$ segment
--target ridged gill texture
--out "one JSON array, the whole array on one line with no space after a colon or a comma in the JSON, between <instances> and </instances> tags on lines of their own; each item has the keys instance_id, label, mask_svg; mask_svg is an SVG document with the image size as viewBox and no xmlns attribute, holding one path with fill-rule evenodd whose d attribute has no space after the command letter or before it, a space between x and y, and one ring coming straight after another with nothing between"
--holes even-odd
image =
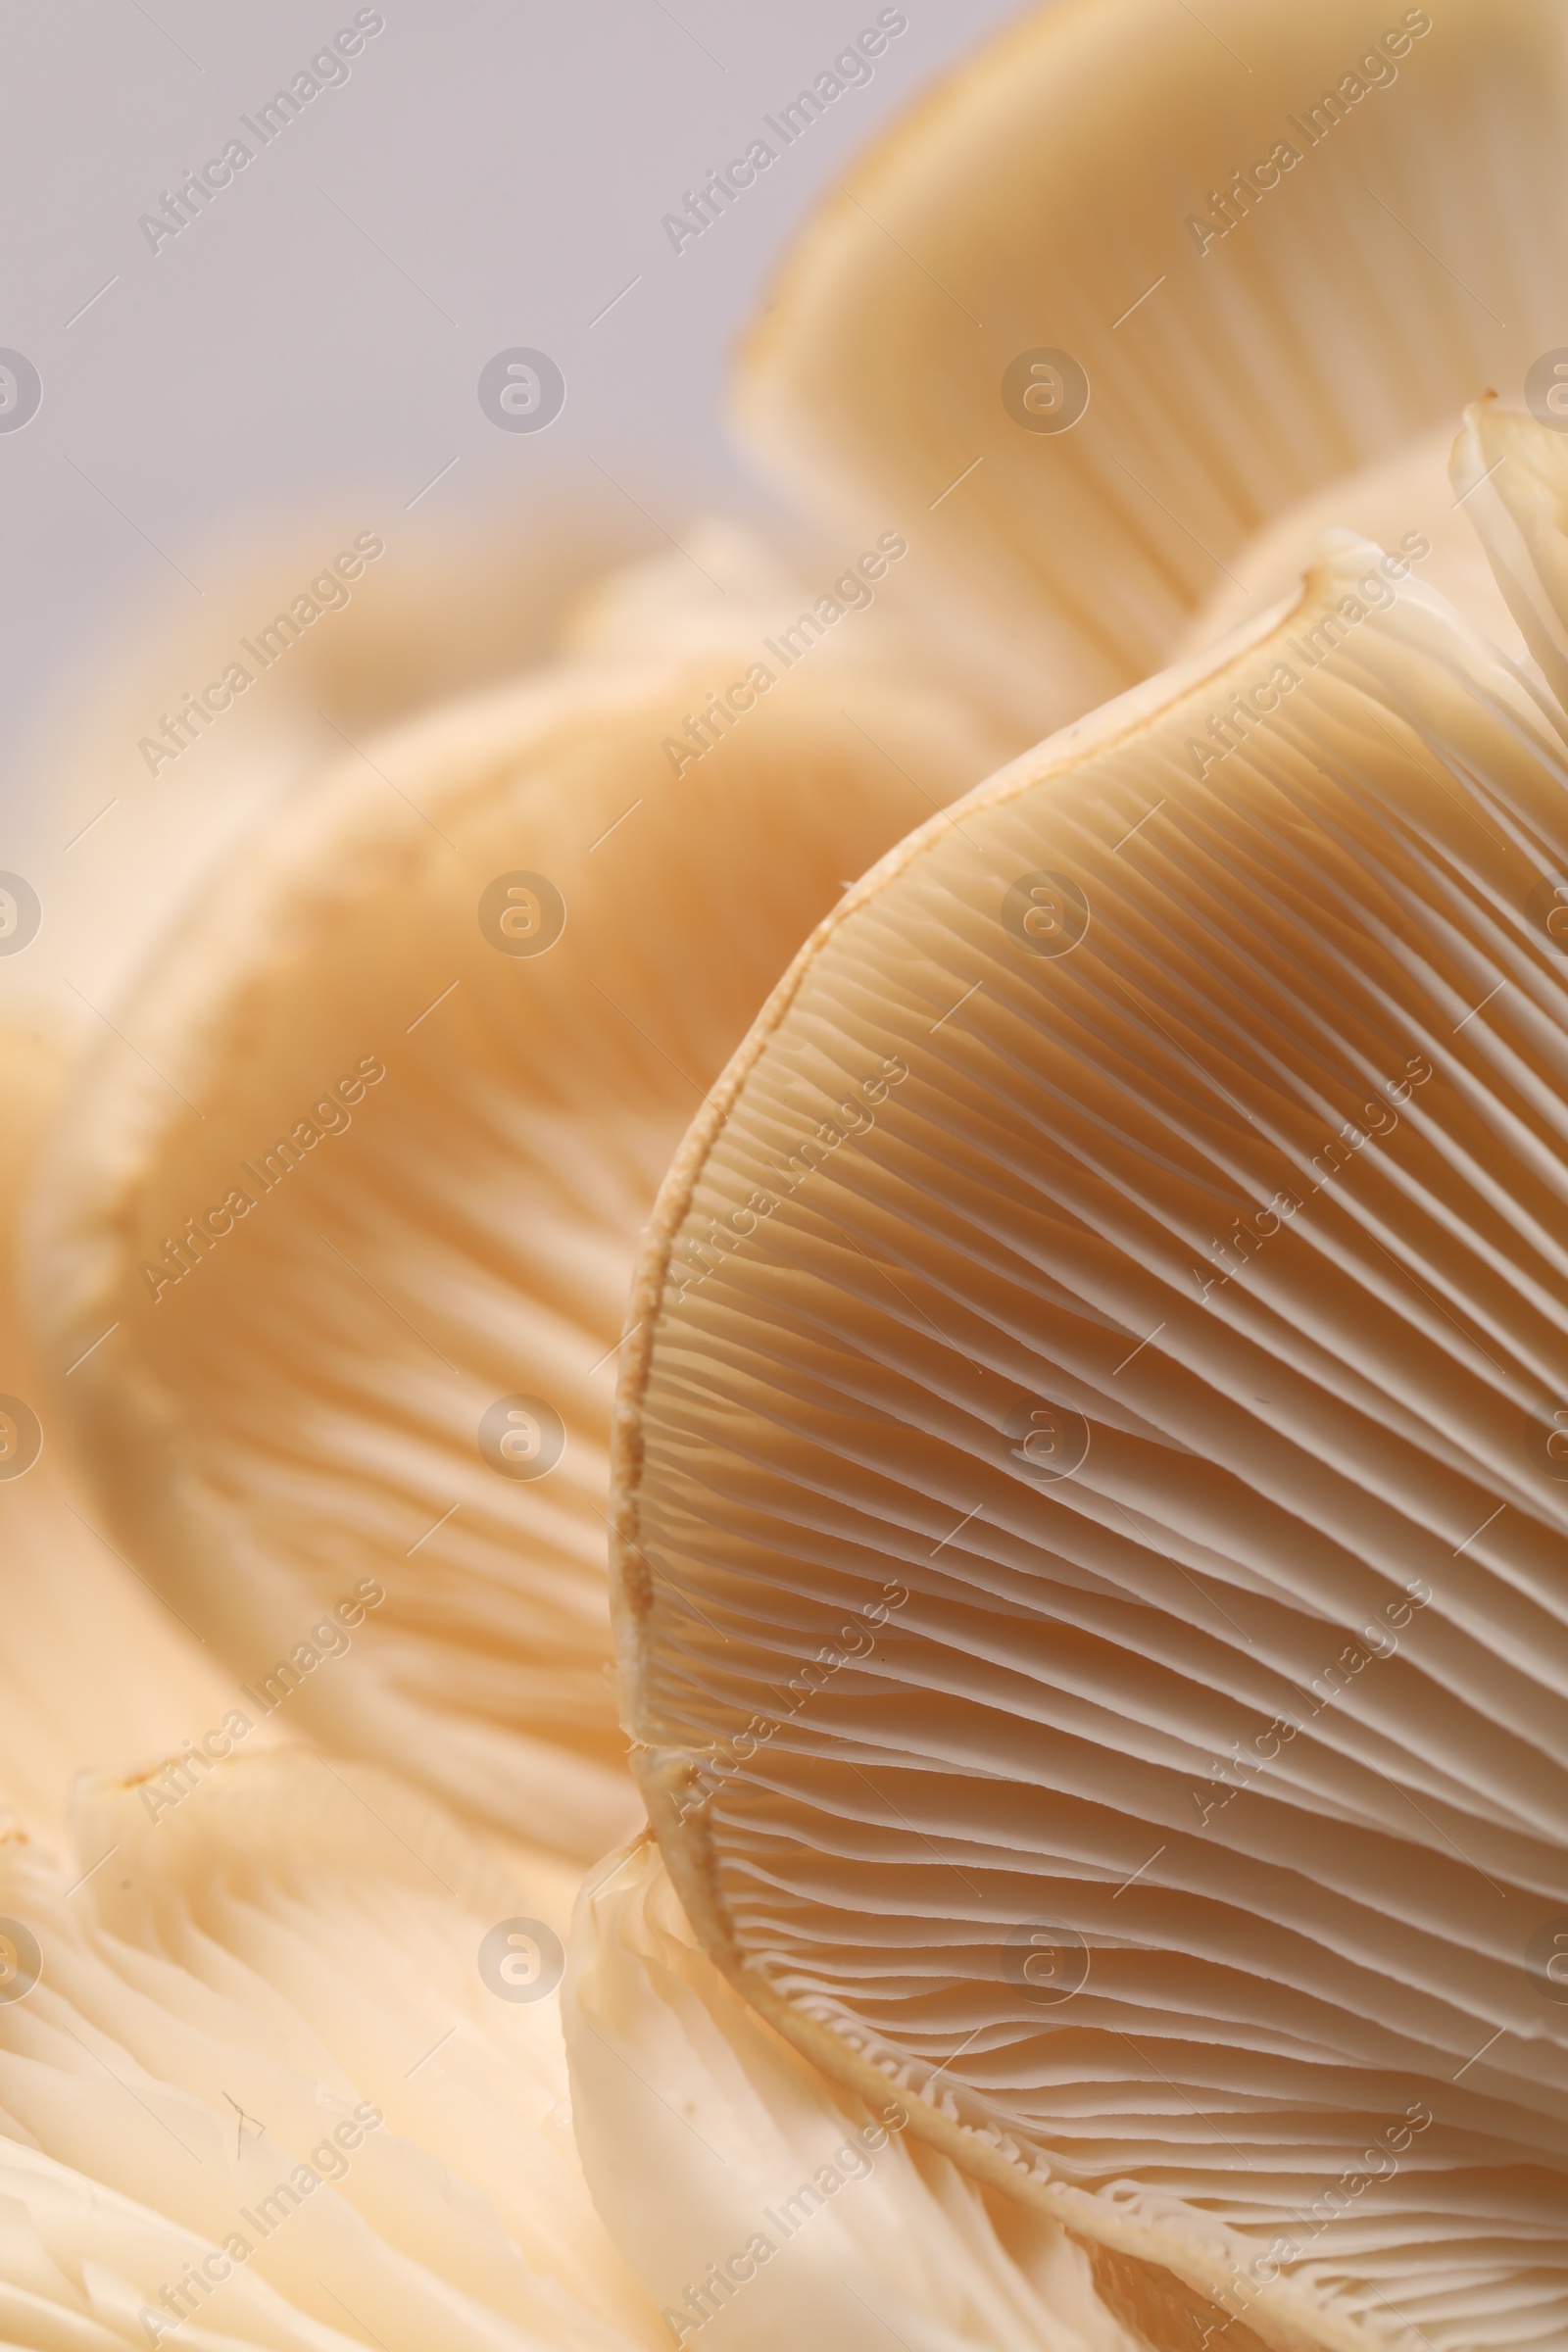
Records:
<instances>
[{"instance_id":1,"label":"ridged gill texture","mask_svg":"<svg viewBox=\"0 0 1568 2352\"><path fill-rule=\"evenodd\" d=\"M23 1841L0 1838L0 2342L31 2352L118 2352L162 2344L207 2352L655 2352L664 2333L595 2215L573 2146L554 1977L561 1947L538 1884L385 1772L294 1755L221 1763L176 1804L148 1812L145 1784L88 1783L78 1790L77 1852L68 1871ZM494 1959L509 1938L539 1955L536 1997Z\"/></svg>"},{"instance_id":2,"label":"ridged gill texture","mask_svg":"<svg viewBox=\"0 0 1568 2352\"><path fill-rule=\"evenodd\" d=\"M1568 196L1561 132L1567 58L1561 11L1534 0L1451 0L1430 9L1336 0L1284 8L1275 0L1074 0L1028 13L925 99L830 201L792 256L747 353L736 400L741 429L822 511L909 533L943 639L1045 732L1169 662L1191 612L1222 585L1239 550L1296 500L1406 445L1493 386L1513 396L1540 354L1560 343Z\"/></svg>"},{"instance_id":3,"label":"ridged gill texture","mask_svg":"<svg viewBox=\"0 0 1568 2352\"><path fill-rule=\"evenodd\" d=\"M665 1182L623 1381L617 1516L623 1654L642 1780L682 1899L733 1982L831 2072L900 2085L924 2129L986 2178L1008 2179L1162 2293L1170 2337L1455 2352L1562 2345L1568 2308L1568 718L1419 582L1420 545L1389 554L1341 534L1292 609L1026 758L883 862L783 983ZM1479 416L1465 436L1460 480L1510 451L1486 526L1537 551L1520 616L1544 645L1562 443L1525 420Z\"/></svg>"},{"instance_id":4,"label":"ridged gill texture","mask_svg":"<svg viewBox=\"0 0 1568 2352\"><path fill-rule=\"evenodd\" d=\"M381 1759L464 1807L563 1852L595 1855L636 1819L614 1710L605 1569L609 1421L623 1298L638 1236L670 1152L787 960L851 880L905 831L994 764L994 739L904 679L849 674L829 654L751 694L675 758L664 748L760 652L734 639L700 653L611 668L571 665L507 694L453 707L351 753L190 910L82 1076L41 1188L33 1250L35 1298L56 1384L47 1414L93 1479L104 1534L213 1645L251 1695L236 1702L338 1750ZM334 1610L375 1588L351 1656L331 1631Z\"/></svg>"}]
</instances>

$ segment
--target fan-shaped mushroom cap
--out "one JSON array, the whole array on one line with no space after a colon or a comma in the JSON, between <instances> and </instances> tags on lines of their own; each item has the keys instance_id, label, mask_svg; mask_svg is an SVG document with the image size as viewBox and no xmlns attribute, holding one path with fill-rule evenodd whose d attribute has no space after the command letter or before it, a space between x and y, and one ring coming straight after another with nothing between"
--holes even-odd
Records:
<instances>
[{"instance_id":1,"label":"fan-shaped mushroom cap","mask_svg":"<svg viewBox=\"0 0 1568 2352\"><path fill-rule=\"evenodd\" d=\"M147 1809L149 1782L88 1785L80 1798L78 1861L67 1878L22 1843L0 1841L0 2330L11 2344L94 2352L164 2342L341 2352L370 2340L391 2351L654 2352L663 2334L595 2216L574 2155L559 2022L560 1935L543 1914L556 1905L388 1775L309 1757L222 1763L170 1808Z\"/></svg>"},{"instance_id":2,"label":"fan-shaped mushroom cap","mask_svg":"<svg viewBox=\"0 0 1568 2352\"><path fill-rule=\"evenodd\" d=\"M617 1572L629 1720L656 1827L693 1924L741 1990L820 2064L865 2089L891 2078L923 2130L964 2164L1042 2202L1085 2238L1157 2264L1266 2343L1543 2346L1568 2328L1568 716L1410 575L1411 558L1339 536L1291 609L1033 752L882 861L799 957L692 1132L662 1191L632 1309L617 1438ZM1568 481L1562 442L1528 422L1479 416L1471 428L1532 458L1493 476L1549 596L1564 576L1547 524Z\"/></svg>"},{"instance_id":3,"label":"fan-shaped mushroom cap","mask_svg":"<svg viewBox=\"0 0 1568 2352\"><path fill-rule=\"evenodd\" d=\"M1220 0L1198 11L1155 0L1071 0L1027 15L929 96L829 203L792 256L748 355L738 393L742 428L825 512L907 532L942 643L1043 729L1082 712L1168 660L1193 611L1220 587L1244 545L1297 500L1419 437L1492 385L1515 392L1538 358L1560 341L1568 194L1564 22L1540 0L1470 0L1369 17L1360 1Z\"/></svg>"},{"instance_id":4,"label":"fan-shaped mushroom cap","mask_svg":"<svg viewBox=\"0 0 1568 2352\"><path fill-rule=\"evenodd\" d=\"M636 1236L672 1147L790 955L849 882L905 830L987 769L997 738L897 671L864 671L830 642L788 665L746 632L745 618L638 664L580 664L431 715L340 760L196 904L79 1079L38 1200L34 1295L59 1391L109 1537L201 1633L268 1713L334 1748L381 1758L514 1832L591 1855L624 1831L635 1811L614 1718L604 1566L608 1423L621 1312Z\"/></svg>"}]
</instances>

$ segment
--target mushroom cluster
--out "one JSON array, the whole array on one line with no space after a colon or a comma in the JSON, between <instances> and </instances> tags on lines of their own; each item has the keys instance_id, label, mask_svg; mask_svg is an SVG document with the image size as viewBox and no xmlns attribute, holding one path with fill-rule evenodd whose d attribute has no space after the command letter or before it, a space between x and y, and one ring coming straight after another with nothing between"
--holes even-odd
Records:
<instances>
[{"instance_id":1,"label":"mushroom cluster","mask_svg":"<svg viewBox=\"0 0 1568 2352\"><path fill-rule=\"evenodd\" d=\"M705 524L698 595L662 561L608 576L521 682L432 705L270 803L266 827L220 859L89 1053L0 1035L17 1143L0 1208L28 1270L0 1398L7 1643L0 1786L0 2335L40 2352L176 2343L311 2352L903 2345L921 2352L1560 2352L1568 2332L1568 359L1563 348L1568 34L1548 0L1466 0L1371 19L1348 0L1072 0L1028 17L926 100L804 236L739 369L739 425L813 516L820 569Z\"/></svg>"}]
</instances>

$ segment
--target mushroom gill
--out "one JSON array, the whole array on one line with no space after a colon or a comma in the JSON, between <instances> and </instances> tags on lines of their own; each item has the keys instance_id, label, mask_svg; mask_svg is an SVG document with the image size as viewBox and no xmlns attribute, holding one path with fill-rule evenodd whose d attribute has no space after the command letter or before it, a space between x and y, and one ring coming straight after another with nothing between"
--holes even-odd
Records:
<instances>
[{"instance_id":1,"label":"mushroom gill","mask_svg":"<svg viewBox=\"0 0 1568 2352\"><path fill-rule=\"evenodd\" d=\"M471 1813L584 1858L626 1832L636 1811L614 1715L604 1558L609 1417L623 1298L637 1235L672 1148L784 964L848 883L907 828L994 765L999 738L906 675L814 645L797 667L770 662L741 618L638 660L567 662L512 690L444 708L354 752L281 809L177 925L76 1086L38 1191L32 1295L55 1383L50 1407L89 1478L105 1534L205 1638L250 1693L237 1701L338 1751L383 1760ZM362 1610L351 1655L333 1626L343 1606Z\"/></svg>"},{"instance_id":2,"label":"mushroom gill","mask_svg":"<svg viewBox=\"0 0 1568 2352\"><path fill-rule=\"evenodd\" d=\"M35 1834L66 1836L71 1783L81 1767L176 1744L187 1731L222 1716L226 1680L176 1614L145 1582L134 1577L82 1508L84 1497L72 1486L35 1347L22 1307L18 1222L42 1138L58 1109L70 1058L56 1036L0 1021L0 1099L6 1103L6 1150L0 1160L0 1617L5 1642L0 1704L0 1836L18 1820Z\"/></svg>"},{"instance_id":3,"label":"mushroom gill","mask_svg":"<svg viewBox=\"0 0 1568 2352\"><path fill-rule=\"evenodd\" d=\"M1036 2202L1097 2252L1097 2277L1163 2351L1209 2340L1459 2352L1559 2344L1568 2328L1568 713L1418 579L1422 541L1389 550L1338 533L1292 604L1028 755L887 857L802 953L704 1110L664 1184L631 1308L617 1426L616 1588L628 1724L655 1827L697 1933L741 1992L825 2070L869 2095L891 2080L921 2130L966 2168ZM1554 682L1568 611L1563 443L1527 419L1473 413L1454 460L1512 611Z\"/></svg>"},{"instance_id":4,"label":"mushroom gill","mask_svg":"<svg viewBox=\"0 0 1568 2352\"><path fill-rule=\"evenodd\" d=\"M1237 574L1236 554L1298 500L1418 440L1493 384L1512 390L1562 330L1568 54L1561 12L1533 0L1472 0L1369 13L1360 0L1218 0L1197 11L1158 0L1072 0L1029 12L926 98L833 198L792 254L744 362L736 400L741 430L820 511L908 532L936 648L1040 730L1060 725L1172 659L1196 609Z\"/></svg>"},{"instance_id":5,"label":"mushroom gill","mask_svg":"<svg viewBox=\"0 0 1568 2352\"><path fill-rule=\"evenodd\" d=\"M1052 2218L976 2180L908 2131L908 2108L885 2086L869 2103L811 2065L734 1993L695 1939L651 1838L592 1872L578 1900L562 2006L579 2157L599 2213L676 2341L714 2341L730 2352L776 2352L780 2345L808 2340L816 2352L858 2352L885 2331L912 2352L1146 2352L1097 2294L1092 2256Z\"/></svg>"},{"instance_id":6,"label":"mushroom gill","mask_svg":"<svg viewBox=\"0 0 1568 2352\"><path fill-rule=\"evenodd\" d=\"M556 1990L564 1919L551 1870L529 1877L382 1771L291 1755L222 1763L172 1811L147 1807L148 1781L88 1783L79 1793L76 1863L68 1874L21 1840L0 1842L0 2338L47 2352L122 2352L126 2343L329 2352L379 2342L387 2352L656 2352L663 2332L596 2217L575 2157ZM508 1944L534 1972L497 1970Z\"/></svg>"}]
</instances>

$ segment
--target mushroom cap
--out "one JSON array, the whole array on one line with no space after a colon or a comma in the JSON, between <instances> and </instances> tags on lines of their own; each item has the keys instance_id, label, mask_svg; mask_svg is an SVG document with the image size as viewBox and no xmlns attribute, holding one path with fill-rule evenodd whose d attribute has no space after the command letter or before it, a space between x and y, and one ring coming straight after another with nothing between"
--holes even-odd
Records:
<instances>
[{"instance_id":1,"label":"mushroom cap","mask_svg":"<svg viewBox=\"0 0 1568 2352\"><path fill-rule=\"evenodd\" d=\"M1561 12L1533 0L1458 0L1439 11L1394 9L1380 31L1356 0L1282 9L1275 0L1222 0L1197 11L1155 0L1072 0L1027 13L926 96L829 201L792 251L740 368L736 420L766 461L822 513L907 532L938 646L1044 733L1169 662L1192 614L1234 572L1236 553L1291 505L1408 444L1494 385L1514 392L1540 355L1560 342L1568 195L1568 48Z\"/></svg>"},{"instance_id":2,"label":"mushroom cap","mask_svg":"<svg viewBox=\"0 0 1568 2352\"><path fill-rule=\"evenodd\" d=\"M1391 553L1340 533L1289 606L1026 756L881 861L798 957L691 1132L662 1189L630 1311L616 1430L616 1612L634 1759L672 1876L704 1943L745 1995L826 2070L867 2091L890 2080L936 2143L1123 2259L1178 2333L1195 2307L1273 2343L1536 2346L1568 2328L1568 715L1419 580L1420 543ZM1493 474L1503 516L1534 556L1515 567L1526 637L1561 632L1563 444L1529 420L1475 415L1459 451L1458 485L1506 440L1533 461Z\"/></svg>"},{"instance_id":3,"label":"mushroom cap","mask_svg":"<svg viewBox=\"0 0 1568 2352\"><path fill-rule=\"evenodd\" d=\"M196 899L76 1082L35 1200L32 1289L59 1422L90 1478L102 1532L202 1635L271 1715L332 1748L392 1763L470 1813L584 1857L601 1851L636 1818L611 1685L604 1512L615 1349L636 1236L672 1147L790 955L846 885L912 822L974 781L997 758L997 737L910 679L815 647L794 675L764 654L743 619L635 662L576 662L351 748ZM685 727L757 664L705 751Z\"/></svg>"}]
</instances>

